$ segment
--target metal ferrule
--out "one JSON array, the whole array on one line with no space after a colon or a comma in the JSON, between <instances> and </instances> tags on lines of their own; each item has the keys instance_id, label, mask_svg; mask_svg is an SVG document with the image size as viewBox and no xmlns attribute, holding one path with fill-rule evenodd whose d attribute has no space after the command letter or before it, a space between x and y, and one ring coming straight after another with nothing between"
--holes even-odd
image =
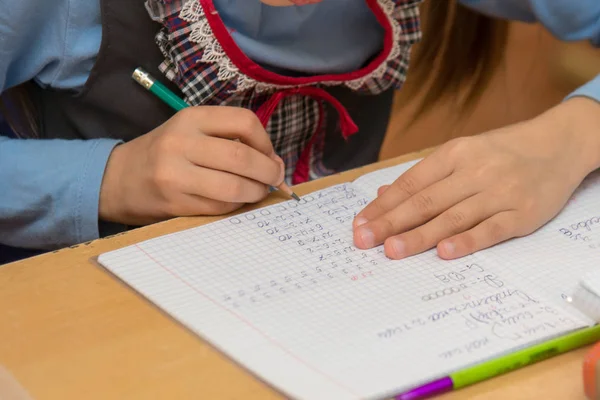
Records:
<instances>
[{"instance_id":1,"label":"metal ferrule","mask_svg":"<svg viewBox=\"0 0 600 400\"><path fill-rule=\"evenodd\" d=\"M147 72L140 68L137 68L132 75L134 80L135 80L141 85L147 89L149 90L152 86L154 84L154 80Z\"/></svg>"}]
</instances>

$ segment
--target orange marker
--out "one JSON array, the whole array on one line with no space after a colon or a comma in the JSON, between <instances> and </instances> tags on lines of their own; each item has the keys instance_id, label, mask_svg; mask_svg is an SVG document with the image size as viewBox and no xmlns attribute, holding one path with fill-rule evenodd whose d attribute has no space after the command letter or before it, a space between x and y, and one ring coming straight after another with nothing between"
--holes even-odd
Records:
<instances>
[{"instance_id":1,"label":"orange marker","mask_svg":"<svg viewBox=\"0 0 600 400\"><path fill-rule=\"evenodd\" d=\"M600 343L595 344L591 350L586 354L583 365L583 375L585 395L590 400L596 400L600 399L600 392L599 388L600 384Z\"/></svg>"}]
</instances>

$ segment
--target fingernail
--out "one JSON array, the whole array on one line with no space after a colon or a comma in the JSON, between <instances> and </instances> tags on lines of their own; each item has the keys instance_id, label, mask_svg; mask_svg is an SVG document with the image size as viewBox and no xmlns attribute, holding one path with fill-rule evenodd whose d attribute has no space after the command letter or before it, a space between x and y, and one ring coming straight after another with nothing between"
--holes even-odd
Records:
<instances>
[{"instance_id":1,"label":"fingernail","mask_svg":"<svg viewBox=\"0 0 600 400\"><path fill-rule=\"evenodd\" d=\"M451 242L446 242L442 244L444 251L447 255L453 255L455 252L455 248L456 250L455 244Z\"/></svg>"},{"instance_id":2,"label":"fingernail","mask_svg":"<svg viewBox=\"0 0 600 400\"><path fill-rule=\"evenodd\" d=\"M354 222L355 226L355 227L359 227L359 226L363 225L369 221L366 218L362 217L357 217Z\"/></svg>"},{"instance_id":3,"label":"fingernail","mask_svg":"<svg viewBox=\"0 0 600 400\"><path fill-rule=\"evenodd\" d=\"M273 151L269 154L269 157L278 162L282 162L283 164L283 160Z\"/></svg>"},{"instance_id":4,"label":"fingernail","mask_svg":"<svg viewBox=\"0 0 600 400\"><path fill-rule=\"evenodd\" d=\"M358 234L364 247L368 248L372 248L373 247L375 243L374 236L373 232L367 228L364 227L358 230Z\"/></svg>"},{"instance_id":5,"label":"fingernail","mask_svg":"<svg viewBox=\"0 0 600 400\"><path fill-rule=\"evenodd\" d=\"M398 238L393 238L391 241L391 246L393 250L395 258L399 259L405 257L405 248L406 248L405 244L403 240Z\"/></svg>"},{"instance_id":6,"label":"fingernail","mask_svg":"<svg viewBox=\"0 0 600 400\"><path fill-rule=\"evenodd\" d=\"M285 169L283 168L282 167L281 172L278 182L280 182L276 185L278 186L280 185L284 182L285 178Z\"/></svg>"},{"instance_id":7,"label":"fingernail","mask_svg":"<svg viewBox=\"0 0 600 400\"><path fill-rule=\"evenodd\" d=\"M276 161L279 165L280 163L280 174L276 186L281 184L284 181L285 177L285 164L282 158L276 155L275 155L272 157L274 161Z\"/></svg>"}]
</instances>

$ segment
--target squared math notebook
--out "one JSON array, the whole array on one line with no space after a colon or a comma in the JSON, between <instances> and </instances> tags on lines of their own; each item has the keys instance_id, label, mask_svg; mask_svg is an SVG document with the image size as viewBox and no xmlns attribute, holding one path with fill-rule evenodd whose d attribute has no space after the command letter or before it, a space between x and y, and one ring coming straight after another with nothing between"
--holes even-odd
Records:
<instances>
[{"instance_id":1,"label":"squared math notebook","mask_svg":"<svg viewBox=\"0 0 600 400\"><path fill-rule=\"evenodd\" d=\"M471 365L595 323L569 301L583 275L597 266L600 256L600 224L587 223L600 215L600 175L590 174L560 214L536 233L451 262L439 259L433 250L398 262L385 258L381 247L362 252L353 246L351 225L354 215L376 196L377 186L390 183L413 164L409 163L368 174L351 183L345 183L308 194L299 203L292 200L231 217L207 225L163 236L100 255L99 263L182 324L290 398L302 399L374 399L392 396Z\"/></svg>"}]
</instances>

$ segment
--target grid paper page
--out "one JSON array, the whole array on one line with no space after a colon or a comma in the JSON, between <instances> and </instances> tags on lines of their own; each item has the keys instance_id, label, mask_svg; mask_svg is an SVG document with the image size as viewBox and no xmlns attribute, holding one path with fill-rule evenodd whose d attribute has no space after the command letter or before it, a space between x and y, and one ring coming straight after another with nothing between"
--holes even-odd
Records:
<instances>
[{"instance_id":1,"label":"grid paper page","mask_svg":"<svg viewBox=\"0 0 600 400\"><path fill-rule=\"evenodd\" d=\"M493 260L511 260L502 267L519 280L543 291L545 295L560 307L571 307L576 305L572 300L575 292L579 290L580 280L589 270L591 274L600 269L600 171L596 171L588 176L578 188L564 209L551 221L536 232L524 238L515 239L478 253L480 257ZM416 160L370 173L358 178L355 183L372 197L377 196L377 190L380 186L391 183L420 160ZM595 280L591 277L586 278L588 289L599 296L596 306L597 310L591 315L587 312L592 312L590 294L585 291L580 292L579 296L586 295L585 310L583 315L579 306L573 311L583 318L588 317L597 321L595 315L600 316L600 272L597 284L589 287Z\"/></svg>"},{"instance_id":2,"label":"grid paper page","mask_svg":"<svg viewBox=\"0 0 600 400\"><path fill-rule=\"evenodd\" d=\"M502 268L528 281L556 303L566 305L579 285L580 280L587 272L600 269L600 170L585 179L562 211L550 222L529 236L509 241L478 253L483 257L496 260L506 260Z\"/></svg>"},{"instance_id":3,"label":"grid paper page","mask_svg":"<svg viewBox=\"0 0 600 400\"><path fill-rule=\"evenodd\" d=\"M352 245L351 222L354 215L371 199L351 184L342 184L305 196L300 204L292 201L257 210L204 226L165 236L102 255L99 262L161 308L260 377L294 399L359 399L390 396L477 362L586 325L583 321L555 306L491 262L475 256L453 261L442 261L432 252L399 261L388 260L379 248L361 252Z\"/></svg>"},{"instance_id":4,"label":"grid paper page","mask_svg":"<svg viewBox=\"0 0 600 400\"><path fill-rule=\"evenodd\" d=\"M595 268L595 269L585 274L580 281L580 287L590 292L591 295L594 296L595 302L595 306L599 308L600 304L600 268ZM590 303L589 306L593 306Z\"/></svg>"},{"instance_id":5,"label":"grid paper page","mask_svg":"<svg viewBox=\"0 0 600 400\"><path fill-rule=\"evenodd\" d=\"M597 285L600 278L596 272L586 274L582 279L581 283L575 290L573 295L566 300L579 310L586 316L597 323L600 323L600 296L596 290L598 289Z\"/></svg>"}]
</instances>

